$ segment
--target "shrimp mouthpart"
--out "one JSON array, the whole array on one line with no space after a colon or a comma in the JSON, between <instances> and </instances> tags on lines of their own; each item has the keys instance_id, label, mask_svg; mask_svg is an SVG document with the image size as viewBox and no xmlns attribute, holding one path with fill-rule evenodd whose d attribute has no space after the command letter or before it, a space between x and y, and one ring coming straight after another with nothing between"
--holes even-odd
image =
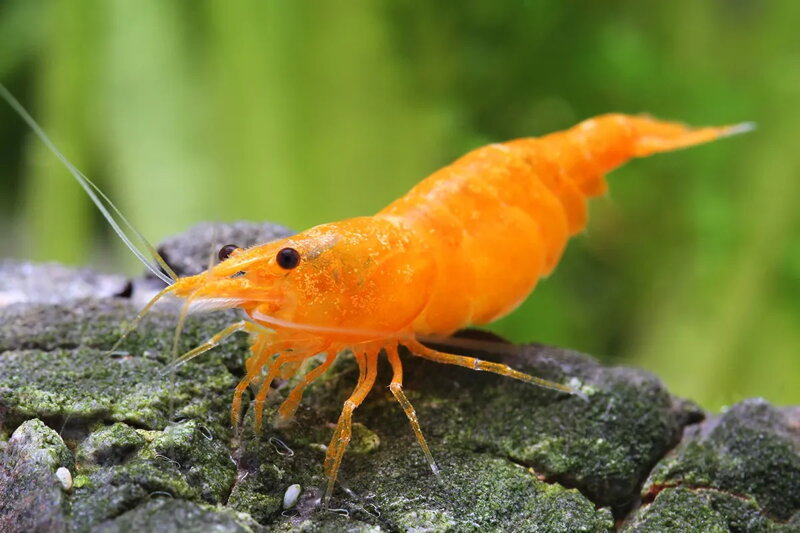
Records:
<instances>
[{"instance_id":1,"label":"shrimp mouthpart","mask_svg":"<svg viewBox=\"0 0 800 533\"><path fill-rule=\"evenodd\" d=\"M244 303L247 300L232 298L195 297L190 299L189 302L188 312L189 314L206 312L237 307Z\"/></svg>"},{"instance_id":2,"label":"shrimp mouthpart","mask_svg":"<svg viewBox=\"0 0 800 533\"><path fill-rule=\"evenodd\" d=\"M247 288L240 280L227 278L211 278L207 271L198 275L183 277L175 280L173 292L177 297L186 299L188 303L188 313L203 312L239 307L249 302L255 303L270 302L277 300L264 294L257 295L249 294Z\"/></svg>"}]
</instances>

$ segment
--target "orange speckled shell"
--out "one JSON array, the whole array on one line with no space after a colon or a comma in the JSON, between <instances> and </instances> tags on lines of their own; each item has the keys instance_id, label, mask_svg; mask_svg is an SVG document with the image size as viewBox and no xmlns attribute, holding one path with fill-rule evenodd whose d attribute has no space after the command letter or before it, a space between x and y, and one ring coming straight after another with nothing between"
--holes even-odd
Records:
<instances>
[{"instance_id":1,"label":"orange speckled shell","mask_svg":"<svg viewBox=\"0 0 800 533\"><path fill-rule=\"evenodd\" d=\"M404 196L383 209L377 216L389 218L406 226L418 239L430 241L437 268L437 277L428 304L412 325L416 333L447 333L470 324L488 323L512 311L534 288L539 278L550 273L560 258L568 238L585 227L587 198L605 193L606 187L604 174L631 158L679 148L711 140L726 132L724 128L690 129L681 124L657 121L648 117L609 114L585 121L568 130L537 138L526 138L476 149L425 179Z\"/></svg>"}]
</instances>

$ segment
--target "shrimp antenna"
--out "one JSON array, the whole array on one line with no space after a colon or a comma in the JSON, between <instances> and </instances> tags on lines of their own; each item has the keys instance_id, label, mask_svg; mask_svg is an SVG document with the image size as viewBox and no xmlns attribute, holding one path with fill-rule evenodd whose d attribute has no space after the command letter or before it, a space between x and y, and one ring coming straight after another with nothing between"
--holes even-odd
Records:
<instances>
[{"instance_id":1,"label":"shrimp antenna","mask_svg":"<svg viewBox=\"0 0 800 533\"><path fill-rule=\"evenodd\" d=\"M177 287L173 284L163 289L154 296L141 310L129 325L125 329L120 337L110 349L108 353L112 353L116 351L127 336L136 329L141 321L157 302L159 300L165 295L174 290Z\"/></svg>"},{"instance_id":2,"label":"shrimp antenna","mask_svg":"<svg viewBox=\"0 0 800 533\"><path fill-rule=\"evenodd\" d=\"M0 95L21 117L47 147L62 163L78 182L116 233L142 264L156 276L169 286L178 278L175 273L147 240L127 219L103 192L68 160L39 125L4 85L0 82ZM148 260L145 255L135 245L111 213L116 214L124 226L133 233L138 240L143 244L156 263L155 265Z\"/></svg>"}]
</instances>

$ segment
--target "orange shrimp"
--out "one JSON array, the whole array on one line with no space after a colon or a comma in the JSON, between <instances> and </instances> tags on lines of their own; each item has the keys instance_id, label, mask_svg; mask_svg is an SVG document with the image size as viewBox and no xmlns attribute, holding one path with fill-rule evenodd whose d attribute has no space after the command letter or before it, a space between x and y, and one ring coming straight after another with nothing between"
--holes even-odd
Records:
<instances>
[{"instance_id":1,"label":"orange shrimp","mask_svg":"<svg viewBox=\"0 0 800 533\"><path fill-rule=\"evenodd\" d=\"M242 394L264 366L269 370L255 397L255 429L261 430L264 405L271 383L287 364L291 375L298 362L325 351L326 361L306 375L279 408L280 417L292 416L306 386L328 368L337 354L349 348L354 353L360 369L359 383L344 406L325 457L326 503L331 496L341 460L351 436L352 415L375 383L379 352L386 352L393 371L390 389L405 412L433 472L438 471L421 431L414 409L403 392L398 346L403 345L414 355L434 361L487 371L568 393L578 393L570 387L524 374L501 364L435 351L415 340L421 334L447 335L462 327L489 323L511 312L531 293L539 278L551 272L561 256L568 238L585 227L587 199L605 192L604 174L632 158L693 145L747 130L749 125L696 129L643 117L610 114L586 121L564 132L481 147L440 170L375 215L320 225L292 237L243 250L229 244L220 251L220 263L204 273L180 279L165 291L207 307L241 307L251 319L234 324L183 358L192 357L216 345L222 337L239 330L250 331L255 340L247 374L236 389L231 415L234 426L238 425Z\"/></svg>"},{"instance_id":2,"label":"orange shrimp","mask_svg":"<svg viewBox=\"0 0 800 533\"><path fill-rule=\"evenodd\" d=\"M397 347L405 346L413 355L438 362L499 374L562 392L581 395L579 390L519 372L505 365L429 349L416 339L423 334L447 335L463 327L490 323L514 310L534 288L539 278L553 271L569 238L585 226L587 199L605 192L605 174L632 158L678 149L752 129L750 124L695 129L646 117L609 114L582 122L571 129L538 138L526 138L478 148L425 179L405 195L375 215L320 225L294 236L247 249L228 244L219 251L220 263L201 274L176 279L147 305L139 317L167 292L186 299L188 308L211 309L240 307L247 315L178 359L180 364L216 346L224 338L238 331L248 331L253 339L245 376L236 387L231 409L233 427L239 426L242 394L267 369L254 401L256 431L261 431L265 402L274 378L295 376L304 360L325 353L324 362L301 377L277 412L282 419L294 415L306 386L328 369L339 353L351 350L361 371L358 383L344 406L327 450L324 468L327 480L324 504L329 504L342 458L351 437L352 415L375 384L379 352L385 351L393 372L390 390L406 414L431 470L438 475L438 469L425 440L415 410L403 392L403 370ZM65 163L103 211L95 191L137 236L142 237L89 181L70 165L26 112L0 84L0 92ZM159 269L143 260L153 272Z\"/></svg>"}]
</instances>

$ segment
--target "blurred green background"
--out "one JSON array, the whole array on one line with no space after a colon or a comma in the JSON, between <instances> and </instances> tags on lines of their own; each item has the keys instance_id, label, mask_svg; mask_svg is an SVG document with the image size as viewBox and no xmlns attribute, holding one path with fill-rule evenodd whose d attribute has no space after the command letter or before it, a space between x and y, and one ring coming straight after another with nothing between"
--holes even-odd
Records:
<instances>
[{"instance_id":1,"label":"blurred green background","mask_svg":"<svg viewBox=\"0 0 800 533\"><path fill-rule=\"evenodd\" d=\"M327 221L375 212L432 171L480 144L563 129L586 117L609 111L645 112L698 125L757 121L758 132L687 150L633 162L610 176L610 195L593 202L589 229L571 243L561 265L515 313L495 325L496 330L516 341L535 341L583 350L611 362L642 366L659 374L674 391L715 409L747 396L763 396L778 404L800 403L800 40L797 36L800 2L732 1L606 2L462 1L332 1L4 0L0 5L0 78L24 103L73 162L102 187L152 242L204 220L271 220L299 229ZM110 233L80 189L4 103L0 107L0 241L2 255L136 272L141 269Z\"/></svg>"}]
</instances>

